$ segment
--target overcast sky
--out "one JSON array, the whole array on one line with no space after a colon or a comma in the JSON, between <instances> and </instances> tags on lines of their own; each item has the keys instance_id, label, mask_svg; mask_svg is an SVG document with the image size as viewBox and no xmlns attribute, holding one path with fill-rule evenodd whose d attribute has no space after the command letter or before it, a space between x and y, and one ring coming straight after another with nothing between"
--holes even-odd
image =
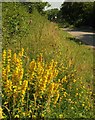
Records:
<instances>
[{"instance_id":1,"label":"overcast sky","mask_svg":"<svg viewBox=\"0 0 95 120\"><path fill-rule=\"evenodd\" d=\"M47 9L50 9L56 8L60 9L61 4L66 0L43 0L43 2L49 2L51 5L52 6Z\"/></svg>"}]
</instances>

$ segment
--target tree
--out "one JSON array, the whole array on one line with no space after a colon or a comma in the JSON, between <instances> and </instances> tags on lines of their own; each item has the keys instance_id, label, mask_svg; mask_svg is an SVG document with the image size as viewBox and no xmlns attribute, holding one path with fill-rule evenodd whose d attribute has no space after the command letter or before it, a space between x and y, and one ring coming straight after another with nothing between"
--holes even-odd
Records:
<instances>
[{"instance_id":1,"label":"tree","mask_svg":"<svg viewBox=\"0 0 95 120\"><path fill-rule=\"evenodd\" d=\"M61 7L61 11L60 9L62 18L63 19L70 24L79 25L91 25L92 21L93 11L93 2L66 2L62 4Z\"/></svg>"},{"instance_id":2,"label":"tree","mask_svg":"<svg viewBox=\"0 0 95 120\"><path fill-rule=\"evenodd\" d=\"M21 4L25 5L29 13L33 13L31 12L35 9L39 10L37 11L42 14L43 13L45 12L43 11L46 6L49 7L51 5L47 2L24 2Z\"/></svg>"},{"instance_id":3,"label":"tree","mask_svg":"<svg viewBox=\"0 0 95 120\"><path fill-rule=\"evenodd\" d=\"M49 20L56 20L58 16L59 10L56 8L48 10L47 9L46 13L48 17Z\"/></svg>"}]
</instances>

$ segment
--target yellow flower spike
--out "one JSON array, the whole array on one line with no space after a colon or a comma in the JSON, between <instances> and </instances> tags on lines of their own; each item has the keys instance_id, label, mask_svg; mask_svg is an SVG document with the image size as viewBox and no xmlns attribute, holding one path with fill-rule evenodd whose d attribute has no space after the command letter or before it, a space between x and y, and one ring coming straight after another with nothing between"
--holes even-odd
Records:
<instances>
[{"instance_id":1,"label":"yellow flower spike","mask_svg":"<svg viewBox=\"0 0 95 120\"><path fill-rule=\"evenodd\" d=\"M32 72L36 70L36 63L34 59L33 59L29 65L29 71Z\"/></svg>"},{"instance_id":2,"label":"yellow flower spike","mask_svg":"<svg viewBox=\"0 0 95 120\"><path fill-rule=\"evenodd\" d=\"M5 78L6 76L6 69L4 68L2 68L2 77Z\"/></svg>"},{"instance_id":3,"label":"yellow flower spike","mask_svg":"<svg viewBox=\"0 0 95 120\"><path fill-rule=\"evenodd\" d=\"M13 55L13 63L16 63L17 55L15 52Z\"/></svg>"},{"instance_id":4,"label":"yellow flower spike","mask_svg":"<svg viewBox=\"0 0 95 120\"><path fill-rule=\"evenodd\" d=\"M11 58L11 49L9 49L8 52L7 58L8 64L10 64Z\"/></svg>"},{"instance_id":5,"label":"yellow flower spike","mask_svg":"<svg viewBox=\"0 0 95 120\"><path fill-rule=\"evenodd\" d=\"M54 72L54 73L55 78L58 74L58 70L55 69Z\"/></svg>"},{"instance_id":6,"label":"yellow flower spike","mask_svg":"<svg viewBox=\"0 0 95 120\"><path fill-rule=\"evenodd\" d=\"M21 59L22 56L22 53L20 52L19 51L18 55Z\"/></svg>"},{"instance_id":7,"label":"yellow flower spike","mask_svg":"<svg viewBox=\"0 0 95 120\"><path fill-rule=\"evenodd\" d=\"M6 58L6 50L3 50L2 56L2 60L3 64L5 64Z\"/></svg>"},{"instance_id":8,"label":"yellow flower spike","mask_svg":"<svg viewBox=\"0 0 95 120\"><path fill-rule=\"evenodd\" d=\"M24 88L26 89L28 85L28 81L26 80L24 80L23 83Z\"/></svg>"},{"instance_id":9,"label":"yellow flower spike","mask_svg":"<svg viewBox=\"0 0 95 120\"><path fill-rule=\"evenodd\" d=\"M20 59L18 57L16 60L16 66L19 66L20 64Z\"/></svg>"},{"instance_id":10,"label":"yellow flower spike","mask_svg":"<svg viewBox=\"0 0 95 120\"><path fill-rule=\"evenodd\" d=\"M20 80L22 80L24 71L23 67L20 71Z\"/></svg>"},{"instance_id":11,"label":"yellow flower spike","mask_svg":"<svg viewBox=\"0 0 95 120\"><path fill-rule=\"evenodd\" d=\"M56 83L54 85L54 90L56 93L57 88L58 90L59 85L60 84Z\"/></svg>"},{"instance_id":12,"label":"yellow flower spike","mask_svg":"<svg viewBox=\"0 0 95 120\"><path fill-rule=\"evenodd\" d=\"M7 69L8 74L10 71L10 65L8 64L6 69Z\"/></svg>"},{"instance_id":13,"label":"yellow flower spike","mask_svg":"<svg viewBox=\"0 0 95 120\"><path fill-rule=\"evenodd\" d=\"M24 52L24 48L21 49L22 55L23 57Z\"/></svg>"},{"instance_id":14,"label":"yellow flower spike","mask_svg":"<svg viewBox=\"0 0 95 120\"><path fill-rule=\"evenodd\" d=\"M31 81L34 77L35 73L33 71L31 75L30 73L30 79L29 77L30 83Z\"/></svg>"},{"instance_id":15,"label":"yellow flower spike","mask_svg":"<svg viewBox=\"0 0 95 120\"><path fill-rule=\"evenodd\" d=\"M37 60L38 62L42 62L43 61L43 57L41 52Z\"/></svg>"},{"instance_id":16,"label":"yellow flower spike","mask_svg":"<svg viewBox=\"0 0 95 120\"><path fill-rule=\"evenodd\" d=\"M54 104L56 104L59 98L59 92L57 90L57 95L55 99Z\"/></svg>"},{"instance_id":17,"label":"yellow flower spike","mask_svg":"<svg viewBox=\"0 0 95 120\"><path fill-rule=\"evenodd\" d=\"M13 74L18 75L19 71L19 68L17 67L16 66L15 73Z\"/></svg>"},{"instance_id":18,"label":"yellow flower spike","mask_svg":"<svg viewBox=\"0 0 95 120\"><path fill-rule=\"evenodd\" d=\"M0 118L1 120L3 116L2 115L2 107L0 105Z\"/></svg>"}]
</instances>

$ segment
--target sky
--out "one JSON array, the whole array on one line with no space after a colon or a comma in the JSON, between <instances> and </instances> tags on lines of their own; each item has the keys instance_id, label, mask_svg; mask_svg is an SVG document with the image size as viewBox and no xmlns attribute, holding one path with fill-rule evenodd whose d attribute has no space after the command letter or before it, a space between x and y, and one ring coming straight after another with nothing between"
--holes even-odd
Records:
<instances>
[{"instance_id":1,"label":"sky","mask_svg":"<svg viewBox=\"0 0 95 120\"><path fill-rule=\"evenodd\" d=\"M50 9L56 8L60 9L61 5L65 0L43 0L43 2L49 2L51 5L52 6L47 9Z\"/></svg>"}]
</instances>

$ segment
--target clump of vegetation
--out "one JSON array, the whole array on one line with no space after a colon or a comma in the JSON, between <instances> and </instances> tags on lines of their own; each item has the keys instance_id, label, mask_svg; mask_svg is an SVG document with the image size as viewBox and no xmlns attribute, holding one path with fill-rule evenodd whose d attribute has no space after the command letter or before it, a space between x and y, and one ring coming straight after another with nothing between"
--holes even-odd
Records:
<instances>
[{"instance_id":1,"label":"clump of vegetation","mask_svg":"<svg viewBox=\"0 0 95 120\"><path fill-rule=\"evenodd\" d=\"M19 3L4 3L6 4L2 4L3 12L2 16L3 16L2 24L3 26L3 46L8 48L9 46L13 45L13 46L18 43L20 44L19 47L21 44L22 41L21 41L29 32L29 25L28 21L30 20L29 17L30 19L28 12L27 14L26 8Z\"/></svg>"},{"instance_id":2,"label":"clump of vegetation","mask_svg":"<svg viewBox=\"0 0 95 120\"><path fill-rule=\"evenodd\" d=\"M65 66L59 67L58 63L57 62L53 60L49 63L44 62L44 60L42 54L40 54L36 60L34 59L30 60L28 56L26 55L25 54L23 47L22 50L17 53L12 53L14 52L9 49L8 51L4 50L3 51L2 58L3 62L2 75L2 80L3 84L2 91L2 98L3 106L2 104L3 114L3 118L21 118L39 118L37 117L44 118L60 118L58 117L64 118L69 116L70 117L79 117L83 117L85 118L89 116L89 119L93 114L92 115L93 107L91 97L92 92L86 89L86 83L84 86L84 81L83 83L82 78L76 79L76 70L72 68L72 64L69 61L69 65L66 69Z\"/></svg>"}]
</instances>

